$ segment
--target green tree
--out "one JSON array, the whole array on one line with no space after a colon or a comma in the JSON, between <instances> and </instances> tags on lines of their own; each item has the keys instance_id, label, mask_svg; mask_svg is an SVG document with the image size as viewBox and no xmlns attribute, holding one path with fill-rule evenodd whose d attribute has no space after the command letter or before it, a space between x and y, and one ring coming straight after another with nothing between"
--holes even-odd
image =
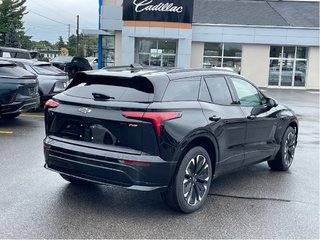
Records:
<instances>
[{"instance_id":1,"label":"green tree","mask_svg":"<svg viewBox=\"0 0 320 240\"><path fill-rule=\"evenodd\" d=\"M6 34L5 41L5 46L8 47L12 47L17 48L21 47L21 45L19 41L19 37L17 32L16 31L15 27L12 25L11 25L8 30Z\"/></svg>"},{"instance_id":2,"label":"green tree","mask_svg":"<svg viewBox=\"0 0 320 240\"><path fill-rule=\"evenodd\" d=\"M65 44L62 36L59 36L59 39L57 43L56 44L56 45L59 51L62 47L63 48L67 46Z\"/></svg>"},{"instance_id":3,"label":"green tree","mask_svg":"<svg viewBox=\"0 0 320 240\"><path fill-rule=\"evenodd\" d=\"M34 47L33 42L31 40L31 36L28 36L23 33L23 34L20 35L20 38L21 48L28 49L33 49Z\"/></svg>"},{"instance_id":4,"label":"green tree","mask_svg":"<svg viewBox=\"0 0 320 240\"><path fill-rule=\"evenodd\" d=\"M67 47L69 51L69 55L74 56L76 53L76 46L77 42L77 38L74 34L70 36L68 40L68 44Z\"/></svg>"},{"instance_id":5,"label":"green tree","mask_svg":"<svg viewBox=\"0 0 320 240\"><path fill-rule=\"evenodd\" d=\"M26 6L24 6L26 0L2 0L0 3L0 33L2 33L0 41L0 45L2 41L2 45L3 44L5 39L5 36L9 30L9 29L12 24L14 28L20 32L24 29L22 20L23 16L27 13L26 10Z\"/></svg>"}]
</instances>

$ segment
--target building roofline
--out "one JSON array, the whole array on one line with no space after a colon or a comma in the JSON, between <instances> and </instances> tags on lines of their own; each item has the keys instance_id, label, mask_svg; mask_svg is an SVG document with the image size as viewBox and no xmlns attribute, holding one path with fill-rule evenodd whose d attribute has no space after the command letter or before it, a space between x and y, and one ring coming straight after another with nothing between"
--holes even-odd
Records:
<instances>
[{"instance_id":1,"label":"building roofline","mask_svg":"<svg viewBox=\"0 0 320 240\"><path fill-rule=\"evenodd\" d=\"M212 26L229 27L239 27L254 28L252 27L261 28L270 28L287 29L295 29L312 30L320 30L320 27L303 27L285 26L267 25L253 25L235 24L222 24L204 23L192 23L193 26Z\"/></svg>"}]
</instances>

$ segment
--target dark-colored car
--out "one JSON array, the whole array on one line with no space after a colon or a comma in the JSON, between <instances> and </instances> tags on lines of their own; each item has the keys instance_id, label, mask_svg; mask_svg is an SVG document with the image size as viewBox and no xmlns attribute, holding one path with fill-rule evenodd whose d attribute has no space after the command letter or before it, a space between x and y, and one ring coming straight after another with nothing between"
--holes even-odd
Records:
<instances>
[{"instance_id":1,"label":"dark-colored car","mask_svg":"<svg viewBox=\"0 0 320 240\"><path fill-rule=\"evenodd\" d=\"M72 79L77 72L82 71L92 70L92 68L89 63L88 60L82 57L64 56L56 56L51 62L54 66L68 73L69 79Z\"/></svg>"},{"instance_id":2,"label":"dark-colored car","mask_svg":"<svg viewBox=\"0 0 320 240\"><path fill-rule=\"evenodd\" d=\"M4 47L0 47L0 57L9 58L29 59L33 59L32 58L30 51L24 49L16 48Z\"/></svg>"},{"instance_id":3,"label":"dark-colored car","mask_svg":"<svg viewBox=\"0 0 320 240\"><path fill-rule=\"evenodd\" d=\"M23 59L7 58L6 61L14 62L17 65L22 67L31 73L37 76L39 84L39 93L42 106L45 102L53 96L65 90L69 82L69 78L65 72L53 66L51 63L34 60ZM6 58L0 58L0 60L4 60Z\"/></svg>"},{"instance_id":4,"label":"dark-colored car","mask_svg":"<svg viewBox=\"0 0 320 240\"><path fill-rule=\"evenodd\" d=\"M21 113L38 107L39 103L38 86L38 82L36 76L27 71L21 67L17 66L13 63L5 61L0 61L0 118L11 119L17 117Z\"/></svg>"},{"instance_id":5,"label":"dark-colored car","mask_svg":"<svg viewBox=\"0 0 320 240\"><path fill-rule=\"evenodd\" d=\"M298 121L293 111L265 95L248 80L234 72L219 69L213 70L136 70L132 67L125 70L116 68L112 70L93 71L78 73L64 93L57 95L46 103L45 118L46 137L44 141L45 168L58 172L65 179L73 183L90 182L102 184L110 183L130 189L146 191L160 190L163 198L171 207L186 213L195 211L203 205L210 188L211 180L225 173L249 165L267 161L271 169L283 171L288 170L293 160L298 134Z\"/></svg>"}]
</instances>

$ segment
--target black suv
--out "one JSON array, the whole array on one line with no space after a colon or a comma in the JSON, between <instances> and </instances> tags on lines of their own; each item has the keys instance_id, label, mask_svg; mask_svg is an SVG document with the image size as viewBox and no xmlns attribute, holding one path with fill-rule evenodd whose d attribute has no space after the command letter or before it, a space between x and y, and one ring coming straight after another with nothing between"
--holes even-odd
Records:
<instances>
[{"instance_id":1,"label":"black suv","mask_svg":"<svg viewBox=\"0 0 320 240\"><path fill-rule=\"evenodd\" d=\"M93 71L78 73L65 92L57 95L46 103L46 137L44 141L45 168L58 172L65 179L73 183L92 182L102 184L110 183L130 189L146 191L160 190L163 198L172 208L185 212L192 212L202 207L210 188L211 180L224 173L252 164L267 161L271 169L284 171L288 169L292 162L297 141L298 121L293 111L279 104L274 100L266 96L245 78L233 72L219 69L213 70L180 69L173 70L139 69L129 68L125 70L116 68L112 70Z\"/></svg>"},{"instance_id":2,"label":"black suv","mask_svg":"<svg viewBox=\"0 0 320 240\"><path fill-rule=\"evenodd\" d=\"M16 117L22 112L37 108L39 104L38 81L35 75L22 68L18 66L14 63L9 62L0 60L0 118L11 119Z\"/></svg>"}]
</instances>

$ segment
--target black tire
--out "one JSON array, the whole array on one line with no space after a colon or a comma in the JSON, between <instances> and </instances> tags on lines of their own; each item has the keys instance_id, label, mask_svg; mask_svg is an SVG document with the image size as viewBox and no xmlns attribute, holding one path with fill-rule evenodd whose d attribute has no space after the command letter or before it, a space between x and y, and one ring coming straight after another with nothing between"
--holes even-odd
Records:
<instances>
[{"instance_id":1,"label":"black tire","mask_svg":"<svg viewBox=\"0 0 320 240\"><path fill-rule=\"evenodd\" d=\"M63 174L60 173L61 177L65 180L73 184L80 185L88 185L93 184L92 182L86 181L78 178Z\"/></svg>"},{"instance_id":2,"label":"black tire","mask_svg":"<svg viewBox=\"0 0 320 240\"><path fill-rule=\"evenodd\" d=\"M3 119L7 119L8 120L13 119L19 116L21 114L19 113L13 113L15 114L10 114L2 115L1 118Z\"/></svg>"},{"instance_id":3,"label":"black tire","mask_svg":"<svg viewBox=\"0 0 320 240\"><path fill-rule=\"evenodd\" d=\"M272 170L283 171L287 171L290 167L293 161L294 155L295 150L297 142L296 141L296 132L294 128L290 127L289 126L286 130L282 139L280 148L274 160L267 161L269 166Z\"/></svg>"},{"instance_id":4,"label":"black tire","mask_svg":"<svg viewBox=\"0 0 320 240\"><path fill-rule=\"evenodd\" d=\"M195 211L202 207L204 203L209 192L212 178L212 165L211 160L209 155L205 149L201 147L194 147L187 152L183 158L178 169L178 170L166 192L161 193L162 198L169 206L175 210L180 211L186 213L190 213Z\"/></svg>"}]
</instances>

